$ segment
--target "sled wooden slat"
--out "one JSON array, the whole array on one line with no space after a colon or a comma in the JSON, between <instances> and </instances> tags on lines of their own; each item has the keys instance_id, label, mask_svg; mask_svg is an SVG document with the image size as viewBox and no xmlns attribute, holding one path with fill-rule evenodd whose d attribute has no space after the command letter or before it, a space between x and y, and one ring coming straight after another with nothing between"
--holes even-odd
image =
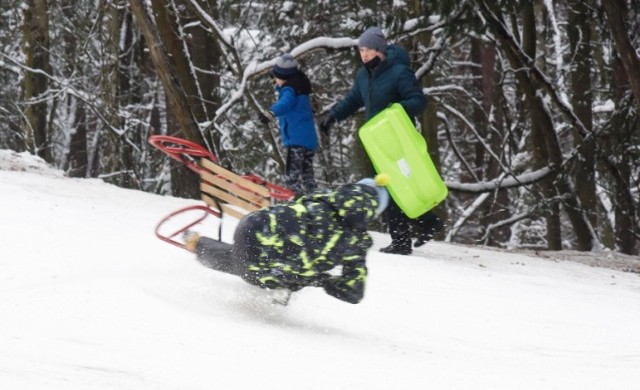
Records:
<instances>
[{"instance_id":1,"label":"sled wooden slat","mask_svg":"<svg viewBox=\"0 0 640 390\"><path fill-rule=\"evenodd\" d=\"M261 207L235 196L227 192L221 190L203 181L200 184L200 191L221 200L239 207L249 212L255 211L260 209Z\"/></svg>"},{"instance_id":2,"label":"sled wooden slat","mask_svg":"<svg viewBox=\"0 0 640 390\"><path fill-rule=\"evenodd\" d=\"M201 166L206 169L217 174L222 175L226 179L234 183L238 186L245 188L262 196L266 198L270 198L270 192L267 188L252 182L226 169L207 159L202 158L201 161ZM200 174L206 173L206 171ZM233 191L235 192L235 188Z\"/></svg>"},{"instance_id":3,"label":"sled wooden slat","mask_svg":"<svg viewBox=\"0 0 640 390\"><path fill-rule=\"evenodd\" d=\"M221 204L224 213L229 215L239 220L243 218L246 214L247 213L243 213L232 207L227 204Z\"/></svg>"},{"instance_id":4,"label":"sled wooden slat","mask_svg":"<svg viewBox=\"0 0 640 390\"><path fill-rule=\"evenodd\" d=\"M249 181L246 179L241 183L231 182L221 175L214 175L206 171L202 171L201 174L202 183L205 183L220 189L234 197L239 198L257 206L260 208L270 204L269 200L261 195L251 191L246 190L244 186L244 181Z\"/></svg>"},{"instance_id":5,"label":"sled wooden slat","mask_svg":"<svg viewBox=\"0 0 640 390\"><path fill-rule=\"evenodd\" d=\"M271 204L271 195L269 189L253 182L246 178L232 172L207 159L203 158L200 162L200 188L202 200L209 205L217 208L221 208L222 212L241 220L248 213L258 210Z\"/></svg>"},{"instance_id":6,"label":"sled wooden slat","mask_svg":"<svg viewBox=\"0 0 640 390\"><path fill-rule=\"evenodd\" d=\"M218 206L223 209L221 211L225 214L229 215L239 220L243 218L246 214L246 210L240 211L232 207L225 203L218 203L211 197L204 193L202 195L202 200L209 205L217 208Z\"/></svg>"}]
</instances>

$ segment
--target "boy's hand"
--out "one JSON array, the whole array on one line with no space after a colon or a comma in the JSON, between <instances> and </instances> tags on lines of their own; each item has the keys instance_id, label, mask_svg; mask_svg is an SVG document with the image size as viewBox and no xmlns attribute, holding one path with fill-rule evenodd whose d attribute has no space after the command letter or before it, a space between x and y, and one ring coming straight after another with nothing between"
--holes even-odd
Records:
<instances>
[{"instance_id":1,"label":"boy's hand","mask_svg":"<svg viewBox=\"0 0 640 390\"><path fill-rule=\"evenodd\" d=\"M272 112L269 112L270 115L264 115L265 114L260 113L258 118L260 122L264 125L268 125L270 123L274 116ZM270 118L269 116L270 116L272 117Z\"/></svg>"}]
</instances>

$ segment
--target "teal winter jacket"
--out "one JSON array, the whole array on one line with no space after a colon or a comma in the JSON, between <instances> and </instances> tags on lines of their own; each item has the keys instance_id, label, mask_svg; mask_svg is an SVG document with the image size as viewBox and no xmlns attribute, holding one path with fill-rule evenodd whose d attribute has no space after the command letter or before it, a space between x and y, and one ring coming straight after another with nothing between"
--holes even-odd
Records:
<instances>
[{"instance_id":1,"label":"teal winter jacket","mask_svg":"<svg viewBox=\"0 0 640 390\"><path fill-rule=\"evenodd\" d=\"M425 109L427 102L420 86L411 68L408 53L400 46L392 44L385 51L385 59L372 72L362 65L356 76L355 81L349 93L330 110L329 115L334 118L340 120L346 119L363 106L366 110L366 121L393 103L400 103L413 121Z\"/></svg>"}]
</instances>

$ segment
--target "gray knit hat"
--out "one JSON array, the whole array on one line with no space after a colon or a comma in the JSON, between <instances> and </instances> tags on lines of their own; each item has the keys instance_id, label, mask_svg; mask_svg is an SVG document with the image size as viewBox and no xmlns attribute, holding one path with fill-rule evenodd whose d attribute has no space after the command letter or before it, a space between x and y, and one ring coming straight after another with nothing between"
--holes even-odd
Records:
<instances>
[{"instance_id":1,"label":"gray knit hat","mask_svg":"<svg viewBox=\"0 0 640 390\"><path fill-rule=\"evenodd\" d=\"M363 47L376 50L376 51L384 53L387 47L387 42L385 36L380 28L373 26L375 27L370 27L366 30L362 34L359 39L358 43L358 47Z\"/></svg>"},{"instance_id":2,"label":"gray knit hat","mask_svg":"<svg viewBox=\"0 0 640 390\"><path fill-rule=\"evenodd\" d=\"M289 78L293 75L298 72L298 64L294 57L291 54L287 53L278 58L275 65L272 70L273 75L278 78L284 80Z\"/></svg>"}]
</instances>

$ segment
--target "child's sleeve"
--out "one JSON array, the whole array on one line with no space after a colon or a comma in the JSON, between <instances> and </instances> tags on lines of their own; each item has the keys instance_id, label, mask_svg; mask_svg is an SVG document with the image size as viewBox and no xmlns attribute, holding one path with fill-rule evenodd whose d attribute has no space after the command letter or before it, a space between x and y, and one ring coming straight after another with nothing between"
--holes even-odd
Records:
<instances>
[{"instance_id":1,"label":"child's sleeve","mask_svg":"<svg viewBox=\"0 0 640 390\"><path fill-rule=\"evenodd\" d=\"M276 117L282 116L284 114L292 110L295 106L296 102L296 98L293 89L289 87L284 87L280 93L280 97L277 102L270 107L270 111L272 111Z\"/></svg>"},{"instance_id":2,"label":"child's sleeve","mask_svg":"<svg viewBox=\"0 0 640 390\"><path fill-rule=\"evenodd\" d=\"M365 236L359 239L353 238L354 242L348 247L352 250L345 251L340 262L343 264L342 275L333 277L326 280L323 286L327 294L331 295L338 299L354 304L358 303L363 299L367 275L366 258L366 251L371 245L371 239L365 232Z\"/></svg>"}]
</instances>

